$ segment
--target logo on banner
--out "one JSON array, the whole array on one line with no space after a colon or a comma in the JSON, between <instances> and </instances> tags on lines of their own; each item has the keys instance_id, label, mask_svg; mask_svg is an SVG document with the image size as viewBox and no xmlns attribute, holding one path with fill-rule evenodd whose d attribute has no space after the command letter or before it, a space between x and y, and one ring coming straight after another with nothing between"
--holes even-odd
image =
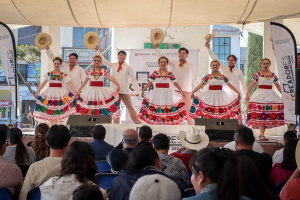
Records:
<instances>
[{"instance_id":1,"label":"logo on banner","mask_svg":"<svg viewBox=\"0 0 300 200\"><path fill-rule=\"evenodd\" d=\"M286 82L282 84L286 100L287 99L291 99L289 100L295 101L295 86L293 70L294 60L295 60L292 55L290 56L285 56L281 58L281 63L283 67L284 71L284 78L286 81Z\"/></svg>"},{"instance_id":2,"label":"logo on banner","mask_svg":"<svg viewBox=\"0 0 300 200\"><path fill-rule=\"evenodd\" d=\"M138 56L138 53L135 53L135 56Z\"/></svg>"},{"instance_id":3,"label":"logo on banner","mask_svg":"<svg viewBox=\"0 0 300 200\"><path fill-rule=\"evenodd\" d=\"M9 34L5 34L7 35L2 35L0 36L0 40L7 39L9 38Z\"/></svg>"},{"instance_id":4,"label":"logo on banner","mask_svg":"<svg viewBox=\"0 0 300 200\"><path fill-rule=\"evenodd\" d=\"M9 86L15 86L15 67L14 58L14 54L12 50L10 50L6 52L7 60L7 66L12 69L9 69L8 72L11 72L6 76L8 76L7 79L8 77L8 82Z\"/></svg>"}]
</instances>

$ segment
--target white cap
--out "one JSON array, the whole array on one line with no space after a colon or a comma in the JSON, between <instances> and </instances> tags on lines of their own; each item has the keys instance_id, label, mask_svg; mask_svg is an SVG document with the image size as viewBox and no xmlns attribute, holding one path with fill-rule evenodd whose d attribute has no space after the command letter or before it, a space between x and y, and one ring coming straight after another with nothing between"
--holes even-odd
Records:
<instances>
[{"instance_id":1,"label":"white cap","mask_svg":"<svg viewBox=\"0 0 300 200\"><path fill-rule=\"evenodd\" d=\"M163 175L159 174L155 174L153 175L147 175L140 178L138 180L134 185L130 193L130 195L129 200L181 200L181 193L179 187L174 181L167 177Z\"/></svg>"}]
</instances>

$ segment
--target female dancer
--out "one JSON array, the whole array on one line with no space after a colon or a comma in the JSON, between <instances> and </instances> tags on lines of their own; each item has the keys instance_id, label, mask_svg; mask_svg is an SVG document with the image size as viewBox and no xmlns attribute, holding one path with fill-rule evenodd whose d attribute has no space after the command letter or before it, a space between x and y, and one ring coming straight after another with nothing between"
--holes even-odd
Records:
<instances>
[{"instance_id":1,"label":"female dancer","mask_svg":"<svg viewBox=\"0 0 300 200\"><path fill-rule=\"evenodd\" d=\"M278 81L278 77L273 73L269 69L271 62L268 58L263 58L261 61L262 70L255 74L246 94L245 103L249 102L248 108L247 120L248 127L255 129L260 129L260 134L259 139L267 141L264 134L266 128L272 128L284 125L284 107L282 98L276 94L276 93L272 88L272 84L274 83L278 91L281 93L281 89ZM258 87L256 91L252 95L250 99L249 94L253 88L256 84L258 82Z\"/></svg>"},{"instance_id":2,"label":"female dancer","mask_svg":"<svg viewBox=\"0 0 300 200\"><path fill-rule=\"evenodd\" d=\"M158 71L154 71L151 75L148 82L142 92L142 96L144 98L140 112L138 118L144 121L149 124L171 124L169 125L179 124L184 121L188 118L186 109L184 101L185 95L181 88L176 81L176 79L172 72L167 71L167 66L169 62L168 58L163 56L158 59L160 67ZM152 83L155 83L155 89L150 93L148 93L145 97L144 93ZM170 83L173 83L176 88L180 91L181 95L170 88Z\"/></svg>"},{"instance_id":3,"label":"female dancer","mask_svg":"<svg viewBox=\"0 0 300 200\"><path fill-rule=\"evenodd\" d=\"M63 60L59 57L54 57L53 60L54 66L54 70L44 75L45 80L44 81L37 90L35 95L36 101L35 111L33 115L34 118L43 121L53 123L62 122L66 122L69 116L69 115L77 113L75 109L76 104L76 100L73 94L62 87L62 84L67 84L73 91L77 91L73 85L70 81L70 77L60 71L60 67ZM40 95L37 94L43 89L47 82L49 82L49 87Z\"/></svg>"},{"instance_id":4,"label":"female dancer","mask_svg":"<svg viewBox=\"0 0 300 200\"><path fill-rule=\"evenodd\" d=\"M219 74L220 62L217 60L213 60L210 65L212 70L212 74L208 74L202 79L202 83L195 88L191 95L194 97L192 107L191 105L190 115L193 119L198 118L212 118L233 119L238 119L242 117L240 114L240 102L239 104L240 95L239 91L230 83L228 78L220 73ZM203 93L198 96L194 96L194 93L203 87L205 84L209 84L209 90ZM232 90L238 95L231 95L223 90L223 85L226 85Z\"/></svg>"},{"instance_id":5,"label":"female dancer","mask_svg":"<svg viewBox=\"0 0 300 200\"><path fill-rule=\"evenodd\" d=\"M114 119L120 115L119 97L118 92L120 87L116 80L112 78L107 70L100 67L102 60L100 56L96 55L93 59L94 64L93 69L87 71L87 76L80 87L79 90L78 105L77 103L76 109L78 113L81 113L81 115L112 115L112 119ZM117 88L103 87L103 83L105 76L113 83L117 86ZM81 93L81 89L85 86L88 81L90 81L90 86Z\"/></svg>"}]
</instances>

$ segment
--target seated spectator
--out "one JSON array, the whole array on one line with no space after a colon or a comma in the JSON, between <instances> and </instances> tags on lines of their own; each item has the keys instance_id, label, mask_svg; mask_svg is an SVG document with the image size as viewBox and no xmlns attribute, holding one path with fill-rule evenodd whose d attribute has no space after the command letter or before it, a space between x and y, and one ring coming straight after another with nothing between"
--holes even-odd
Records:
<instances>
[{"instance_id":1,"label":"seated spectator","mask_svg":"<svg viewBox=\"0 0 300 200\"><path fill-rule=\"evenodd\" d=\"M281 149L276 151L275 152L273 156L273 166L277 163L281 163L283 160L283 154L284 148ZM292 139L296 139L297 137L297 136L295 131L289 131L285 132L283 140L284 142L284 144L286 144L288 140Z\"/></svg>"},{"instance_id":2,"label":"seated spectator","mask_svg":"<svg viewBox=\"0 0 300 200\"><path fill-rule=\"evenodd\" d=\"M269 179L270 174L272 167L272 158L269 154L265 153L260 153L262 154L253 151L253 144L255 140L255 138L251 129L244 126L239 126L237 130L235 132L234 137L236 145L236 152L240 155L244 155L251 159L253 161L257 168L263 181L268 188L270 188Z\"/></svg>"},{"instance_id":3,"label":"seated spectator","mask_svg":"<svg viewBox=\"0 0 300 200\"><path fill-rule=\"evenodd\" d=\"M121 143L109 152L108 156L107 157L107 161L111 166L113 174L114 173L118 173L126 166L128 159L129 155L133 150L137 144L138 142L138 132L133 129L128 129L124 131L122 135L123 138Z\"/></svg>"},{"instance_id":4,"label":"seated spectator","mask_svg":"<svg viewBox=\"0 0 300 200\"><path fill-rule=\"evenodd\" d=\"M295 156L295 152L297 144L299 139L289 139L286 143L284 148L283 155L283 161L280 163L276 163L273 167L270 176L270 183L272 187L274 187L279 183L286 182L291 176L294 172L297 167Z\"/></svg>"},{"instance_id":5,"label":"seated spectator","mask_svg":"<svg viewBox=\"0 0 300 200\"><path fill-rule=\"evenodd\" d=\"M159 133L153 137L152 142L154 148L158 154L158 155L160 159L161 168L160 170L170 176L176 178L181 178L185 180L188 183L189 178L187 169L181 160L172 156L168 155L169 148L170 148L168 136L162 133Z\"/></svg>"},{"instance_id":6,"label":"seated spectator","mask_svg":"<svg viewBox=\"0 0 300 200\"><path fill-rule=\"evenodd\" d=\"M272 193L265 185L261 178L258 170L253 161L249 158L245 156L240 156L241 177L242 181L243 187L241 187L242 191L241 194L251 199L252 200L275 200L277 199Z\"/></svg>"},{"instance_id":7,"label":"seated spectator","mask_svg":"<svg viewBox=\"0 0 300 200\"><path fill-rule=\"evenodd\" d=\"M21 127L24 128L31 128L33 124L33 120L32 116L31 111L27 111L29 112L25 113L25 116L23 117Z\"/></svg>"},{"instance_id":8,"label":"seated spectator","mask_svg":"<svg viewBox=\"0 0 300 200\"><path fill-rule=\"evenodd\" d=\"M238 157L234 153L234 152L228 149L223 149L217 148L211 147L213 148L206 148L196 152L192 158L190 162L190 167L192 170L192 175L191 180L194 187L197 195L193 197L188 198L184 198L184 200L220 200L218 199L227 200L248 200L248 197L240 197L240 184L239 186L240 174L236 172L238 172Z\"/></svg>"},{"instance_id":9,"label":"seated spectator","mask_svg":"<svg viewBox=\"0 0 300 200\"><path fill-rule=\"evenodd\" d=\"M20 196L20 200L26 200L28 191L33 188L39 186L45 182L49 179L58 174L61 169L61 164L62 158L66 151L68 147L71 136L69 131L67 127L63 125L53 125L48 131L46 135L46 140L47 146L50 146L50 156L38 162L34 163L30 166L25 178L22 188Z\"/></svg>"},{"instance_id":10,"label":"seated spectator","mask_svg":"<svg viewBox=\"0 0 300 200\"><path fill-rule=\"evenodd\" d=\"M89 144L85 142L81 141L74 141L69 147L66 152L62 159L61 163L61 167L60 174L50 179L44 183L39 187L41 192L41 199L44 200L48 199L63 200L67 199L72 200L74 190L82 184L87 183L93 185L97 185L97 180L95 175L97 172L97 167L95 163L95 154L93 150ZM104 199L107 199L107 195L104 189L100 188L103 195Z\"/></svg>"},{"instance_id":11,"label":"seated spectator","mask_svg":"<svg viewBox=\"0 0 300 200\"><path fill-rule=\"evenodd\" d=\"M8 126L1 124L0 127L0 187L5 187L9 189L13 195L13 199L18 199L21 189L23 182L23 176L21 171L19 167L14 163L9 160L4 158L2 155L5 153L6 149L6 145Z\"/></svg>"},{"instance_id":12,"label":"seated spectator","mask_svg":"<svg viewBox=\"0 0 300 200\"><path fill-rule=\"evenodd\" d=\"M25 147L25 146L22 140L23 137L22 132L19 128L12 128L8 130L8 139L9 145L6 149L5 153L3 156L3 157L8 159L13 162L17 164L32 164L36 159L35 154L33 149L29 147Z\"/></svg>"},{"instance_id":13,"label":"seated spectator","mask_svg":"<svg viewBox=\"0 0 300 200\"><path fill-rule=\"evenodd\" d=\"M151 142L151 140L153 136L152 134L152 130L149 126L146 125L142 126L139 130L139 141L144 141Z\"/></svg>"},{"instance_id":14,"label":"seated spectator","mask_svg":"<svg viewBox=\"0 0 300 200\"><path fill-rule=\"evenodd\" d=\"M283 188L280 194L280 199L283 200L299 200L300 198L300 194L299 190L300 186L300 173L299 169L300 163L298 163L298 167L288 181Z\"/></svg>"},{"instance_id":15,"label":"seated spectator","mask_svg":"<svg viewBox=\"0 0 300 200\"><path fill-rule=\"evenodd\" d=\"M180 189L176 183L176 182L165 176L159 174L156 174L152 175L147 175L140 178L134 185L130 193L130 195L129 200L181 200L181 193Z\"/></svg>"},{"instance_id":16,"label":"seated spectator","mask_svg":"<svg viewBox=\"0 0 300 200\"><path fill-rule=\"evenodd\" d=\"M93 138L93 141L89 143L94 150L96 160L100 161L101 160L106 160L106 157L110 151L114 148L113 146L104 141L106 134L106 128L101 125L97 125L93 130L92 134L91 134Z\"/></svg>"},{"instance_id":17,"label":"seated spectator","mask_svg":"<svg viewBox=\"0 0 300 200\"><path fill-rule=\"evenodd\" d=\"M49 127L46 123L42 123L38 125L37 125L35 129L35 134L33 140L26 145L34 150L35 154L36 157L40 156L41 157L45 157L50 155L50 151L49 147L46 143L46 135L49 128Z\"/></svg>"},{"instance_id":18,"label":"seated spectator","mask_svg":"<svg viewBox=\"0 0 300 200\"><path fill-rule=\"evenodd\" d=\"M264 153L264 151L262 147L259 143L255 142L253 144L253 151L260 153ZM235 141L233 141L228 143L223 147L226 148L227 148L233 151L236 151L236 145Z\"/></svg>"},{"instance_id":19,"label":"seated spectator","mask_svg":"<svg viewBox=\"0 0 300 200\"><path fill-rule=\"evenodd\" d=\"M88 184L83 184L76 188L76 189L73 193L73 199L71 200L103 200L103 196L101 191L100 191L99 187L94 185Z\"/></svg>"},{"instance_id":20,"label":"seated spectator","mask_svg":"<svg viewBox=\"0 0 300 200\"><path fill-rule=\"evenodd\" d=\"M168 176L158 170L160 170L160 161L157 152L153 148L151 143L147 142L139 142L133 150L129 157L129 161L125 169L121 172L119 176L115 178L113 182L109 200L128 200L129 198L130 192L133 186L137 180L141 177L147 175L156 174L160 174ZM178 187L181 187L179 182Z\"/></svg>"},{"instance_id":21,"label":"seated spectator","mask_svg":"<svg viewBox=\"0 0 300 200\"><path fill-rule=\"evenodd\" d=\"M179 136L179 138L182 144L181 148L175 152L170 154L172 156L178 158L183 162L186 167L188 171L191 171L189 164L191 158L196 151L206 147L208 145L209 141L207 134L200 132L194 127L189 127L188 132L180 131Z\"/></svg>"}]
</instances>

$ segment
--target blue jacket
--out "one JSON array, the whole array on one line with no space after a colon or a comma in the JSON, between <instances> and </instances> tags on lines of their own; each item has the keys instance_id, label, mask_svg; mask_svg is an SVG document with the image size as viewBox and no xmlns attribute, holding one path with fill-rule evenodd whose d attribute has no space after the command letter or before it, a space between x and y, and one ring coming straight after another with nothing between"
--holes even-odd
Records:
<instances>
[{"instance_id":1,"label":"blue jacket","mask_svg":"<svg viewBox=\"0 0 300 200\"><path fill-rule=\"evenodd\" d=\"M103 140L97 140L95 139L91 142L89 142L90 146L94 149L95 155L95 159L98 160L106 160L106 157L108 154L114 147Z\"/></svg>"}]
</instances>

